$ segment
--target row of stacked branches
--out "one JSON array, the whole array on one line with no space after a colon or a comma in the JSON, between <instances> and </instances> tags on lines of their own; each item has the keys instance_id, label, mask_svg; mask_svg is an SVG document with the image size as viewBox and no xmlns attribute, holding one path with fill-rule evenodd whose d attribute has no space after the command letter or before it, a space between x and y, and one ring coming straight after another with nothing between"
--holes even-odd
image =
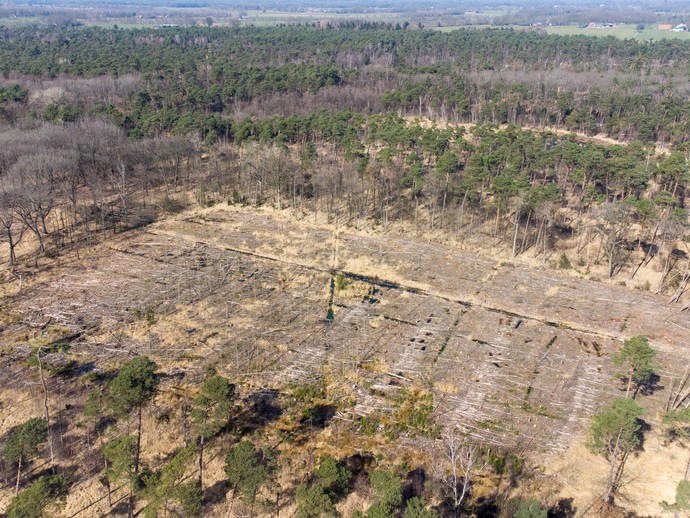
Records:
<instances>
[{"instance_id":1,"label":"row of stacked branches","mask_svg":"<svg viewBox=\"0 0 690 518\"><path fill-rule=\"evenodd\" d=\"M373 24L326 29L307 27L172 29L164 31L45 28L32 27L6 28L0 34L0 70L6 80L0 87L0 115L13 124L27 117L68 123L92 112L111 119L135 138L198 132L211 139L229 138L233 120L254 116L305 114L319 107L333 112L346 109L367 114L390 111L460 122L551 126L620 139L678 145L690 140L690 111L688 74L690 43L679 40L644 42L606 38L551 36L508 30L465 30L449 33L389 30ZM51 95L41 96L36 87L53 91Z\"/></svg>"},{"instance_id":2,"label":"row of stacked branches","mask_svg":"<svg viewBox=\"0 0 690 518\"><path fill-rule=\"evenodd\" d=\"M0 219L11 265L17 262L17 246L28 234L34 237L39 253L55 254L69 244L93 237L94 232L108 228L130 228L151 222L161 210L179 210L180 191L193 192L200 205L220 202L266 204L299 212L320 211L341 225L412 223L417 230L460 240L481 238L485 246L500 246L514 257L529 252L546 260L560 248L584 266L606 264L609 278L625 270L632 280L640 268L651 263L661 274L656 289L681 296L688 279L688 216L685 207L690 178L688 152L656 153L654 146L634 142L624 145L604 144L570 135L488 126L429 126L420 121L411 122L395 114L366 116L346 111L333 114L321 110L311 115L244 120L233 126L231 142L213 143L173 136L131 140L114 124L93 117L64 125L45 123L29 130L10 128L0 133Z\"/></svg>"}]
</instances>

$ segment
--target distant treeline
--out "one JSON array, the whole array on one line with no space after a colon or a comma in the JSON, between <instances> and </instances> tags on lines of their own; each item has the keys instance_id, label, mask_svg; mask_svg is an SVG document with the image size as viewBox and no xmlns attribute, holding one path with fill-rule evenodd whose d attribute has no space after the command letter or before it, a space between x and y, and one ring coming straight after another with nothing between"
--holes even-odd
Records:
<instances>
[{"instance_id":1,"label":"distant treeline","mask_svg":"<svg viewBox=\"0 0 690 518\"><path fill-rule=\"evenodd\" d=\"M653 42L579 36L558 36L504 29L492 30L461 30L445 33L429 31L389 29L384 23L352 22L336 28L325 29L308 26L224 28L192 28L123 30L96 28L3 28L0 34L0 72L6 75L11 71L27 74L48 76L60 74L88 76L169 70L184 74L208 67L215 71L229 64L237 66L280 66L290 63L337 64L350 60L354 64L380 63L392 66L416 66L447 62L459 71L492 70L508 66L544 70L564 68L605 71L612 67L626 71L645 71L686 66L690 60L690 44L674 39Z\"/></svg>"},{"instance_id":2,"label":"distant treeline","mask_svg":"<svg viewBox=\"0 0 690 518\"><path fill-rule=\"evenodd\" d=\"M24 94L10 98L0 94L0 107L10 124L28 114L46 120L71 122L86 113L105 114L135 137L181 134L214 126L217 135L226 134L224 119L305 113L321 107L330 111L350 110L369 114L387 110L461 122L550 126L622 139L678 144L690 140L690 84L686 75L690 61L690 43L677 40L647 42L578 36L563 37L508 30L465 30L448 33L390 28L387 24L350 22L338 27L202 28L151 30L108 30L89 28L7 28L0 30L0 69L6 80L2 91L15 91L19 84ZM46 104L29 106L27 92L35 88L38 80L54 79L68 91L75 88L75 80L109 80L126 77L135 78L129 88L99 97L100 87L52 99Z\"/></svg>"}]
</instances>

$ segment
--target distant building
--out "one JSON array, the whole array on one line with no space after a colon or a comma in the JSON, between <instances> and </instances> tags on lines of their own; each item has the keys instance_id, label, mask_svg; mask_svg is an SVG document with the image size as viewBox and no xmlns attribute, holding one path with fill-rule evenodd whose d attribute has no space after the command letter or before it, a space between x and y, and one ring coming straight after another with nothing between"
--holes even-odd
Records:
<instances>
[{"instance_id":1,"label":"distant building","mask_svg":"<svg viewBox=\"0 0 690 518\"><path fill-rule=\"evenodd\" d=\"M686 24L682 23L673 28L674 33L675 32L686 32L688 31L688 27Z\"/></svg>"},{"instance_id":2,"label":"distant building","mask_svg":"<svg viewBox=\"0 0 690 518\"><path fill-rule=\"evenodd\" d=\"M607 22L602 23L598 22L591 22L586 26L589 28L601 29L604 28L614 28L617 26L613 23Z\"/></svg>"},{"instance_id":3,"label":"distant building","mask_svg":"<svg viewBox=\"0 0 690 518\"><path fill-rule=\"evenodd\" d=\"M672 24L661 24L657 26L659 30L671 30L674 28Z\"/></svg>"}]
</instances>

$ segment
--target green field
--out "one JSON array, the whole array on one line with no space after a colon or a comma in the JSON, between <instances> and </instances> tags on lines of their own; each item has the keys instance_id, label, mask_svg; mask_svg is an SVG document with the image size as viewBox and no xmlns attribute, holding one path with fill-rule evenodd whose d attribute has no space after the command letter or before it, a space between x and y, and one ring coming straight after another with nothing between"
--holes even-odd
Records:
<instances>
[{"instance_id":1,"label":"green field","mask_svg":"<svg viewBox=\"0 0 690 518\"><path fill-rule=\"evenodd\" d=\"M273 26L285 23L315 23L336 22L348 20L361 20L373 22L398 23L402 26L407 20L414 29L420 22L427 28L445 32L466 28L482 29L487 28L499 28L499 26L482 25L479 17L506 15L509 11L489 10L478 13L464 13L449 16L427 11L417 11L403 12L382 9L369 12L348 12L331 8L319 9L315 8L296 11L276 9L251 9L220 13L216 12L206 13L201 10L186 16L174 16L164 19L150 17L138 18L95 17L86 19L77 17L73 20L92 26L111 27L115 24L121 27L134 28L151 27L160 23L177 23L184 27L191 20L200 25L204 24L206 16L211 15L215 25L236 25ZM659 30L656 24L650 24L639 32L636 24L622 24L612 28L583 28L577 25L566 25L535 27L517 25L509 26L516 30L545 30L548 34L561 35L582 35L598 37L612 36L623 39L649 40L672 39L690 40L690 32L676 32L669 30ZM20 17L0 17L0 25L13 27L18 25L39 24L50 22L43 17L33 16Z\"/></svg>"},{"instance_id":2,"label":"green field","mask_svg":"<svg viewBox=\"0 0 690 518\"><path fill-rule=\"evenodd\" d=\"M561 35L582 35L598 37L612 36L623 39L629 38L640 40L658 40L666 38L683 39L690 40L690 32L676 32L668 30L660 30L656 28L646 28L641 31L637 31L637 26L633 24L626 24L611 28L583 28L576 25L568 26L528 27L516 25L510 27L516 30L523 30L544 29L548 34ZM487 25L475 25L471 26L463 25L450 25L439 27L429 27L442 32L448 32L459 29L471 27L477 29L496 27Z\"/></svg>"},{"instance_id":3,"label":"green field","mask_svg":"<svg viewBox=\"0 0 690 518\"><path fill-rule=\"evenodd\" d=\"M577 35L598 36L602 37L609 36L617 37L622 39L629 38L641 40L657 40L667 38L690 39L690 32L677 32L666 30L660 30L653 26L646 28L641 31L637 31L637 26L632 24L628 24L610 28L582 28L578 26L551 26L543 28L550 34L565 35Z\"/></svg>"}]
</instances>

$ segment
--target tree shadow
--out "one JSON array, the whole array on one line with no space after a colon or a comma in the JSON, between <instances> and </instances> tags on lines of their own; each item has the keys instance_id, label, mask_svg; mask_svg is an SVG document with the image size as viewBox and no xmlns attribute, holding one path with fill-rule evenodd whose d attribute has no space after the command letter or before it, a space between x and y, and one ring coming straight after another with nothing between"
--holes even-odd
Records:
<instances>
[{"instance_id":1,"label":"tree shadow","mask_svg":"<svg viewBox=\"0 0 690 518\"><path fill-rule=\"evenodd\" d=\"M127 499L123 499L123 500L115 504L110 510L109 515L116 515L114 516L127 515L129 508L129 503Z\"/></svg>"},{"instance_id":2,"label":"tree shadow","mask_svg":"<svg viewBox=\"0 0 690 518\"><path fill-rule=\"evenodd\" d=\"M283 411L278 401L279 392L272 389L265 389L254 393L247 396L244 400L245 404L240 412L235 416L234 423L241 423L238 431L243 435L250 434L266 426L267 424L276 420L282 415Z\"/></svg>"},{"instance_id":3,"label":"tree shadow","mask_svg":"<svg viewBox=\"0 0 690 518\"><path fill-rule=\"evenodd\" d=\"M500 515L500 507L498 503L495 498L491 497L481 497L478 501L474 511L477 518L493 518Z\"/></svg>"},{"instance_id":4,"label":"tree shadow","mask_svg":"<svg viewBox=\"0 0 690 518\"><path fill-rule=\"evenodd\" d=\"M666 387L660 384L660 376L654 373L653 373L647 381L641 383L637 386L633 395L633 400L640 394L646 396L652 395L656 391L662 390Z\"/></svg>"},{"instance_id":5,"label":"tree shadow","mask_svg":"<svg viewBox=\"0 0 690 518\"><path fill-rule=\"evenodd\" d=\"M417 468L407 473L407 478L403 487L403 503L414 497L421 497L428 477L424 469L422 468Z\"/></svg>"},{"instance_id":6,"label":"tree shadow","mask_svg":"<svg viewBox=\"0 0 690 518\"><path fill-rule=\"evenodd\" d=\"M335 405L316 404L305 410L304 414L300 420L300 424L309 426L310 428L323 429L327 426L335 415L337 408Z\"/></svg>"},{"instance_id":7,"label":"tree shadow","mask_svg":"<svg viewBox=\"0 0 690 518\"><path fill-rule=\"evenodd\" d=\"M366 491L369 485L369 481L368 472L376 467L376 459L373 454L366 452L364 453L357 453L343 459L342 461L346 468L352 473L348 485L350 494L354 492L362 493Z\"/></svg>"},{"instance_id":8,"label":"tree shadow","mask_svg":"<svg viewBox=\"0 0 690 518\"><path fill-rule=\"evenodd\" d=\"M212 506L220 503L224 501L226 497L228 489L228 485L226 480L222 480L215 482L212 486L208 487L203 491L202 500L202 505L207 505Z\"/></svg>"},{"instance_id":9,"label":"tree shadow","mask_svg":"<svg viewBox=\"0 0 690 518\"><path fill-rule=\"evenodd\" d=\"M638 446L632 453L642 452L645 451L645 439L646 437L652 429L651 425L642 419L638 419L639 429L637 433L637 437L639 442Z\"/></svg>"},{"instance_id":10,"label":"tree shadow","mask_svg":"<svg viewBox=\"0 0 690 518\"><path fill-rule=\"evenodd\" d=\"M565 498L559 500L556 505L549 509L547 514L548 518L574 518L577 512L577 508L573 506L573 498Z\"/></svg>"}]
</instances>

